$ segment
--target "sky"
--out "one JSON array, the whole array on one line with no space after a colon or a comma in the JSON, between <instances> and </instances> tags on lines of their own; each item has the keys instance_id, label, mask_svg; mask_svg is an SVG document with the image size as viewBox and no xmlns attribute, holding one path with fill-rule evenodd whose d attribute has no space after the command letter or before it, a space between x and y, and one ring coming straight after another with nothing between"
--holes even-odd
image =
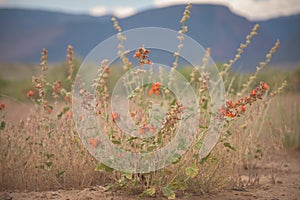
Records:
<instances>
[{"instance_id":1,"label":"sky","mask_svg":"<svg viewBox=\"0 0 300 200\"><path fill-rule=\"evenodd\" d=\"M201 3L218 4L227 6L235 13L245 17L250 20L263 20L283 16L287 16L295 14L300 14L300 0L0 0L0 7L5 8L17 8L38 9L63 12L79 14L87 14L95 16L101 16L107 14L112 14L120 18L127 17L134 14L151 8L164 7L179 4L187 4L188 2L197 3Z\"/></svg>"}]
</instances>

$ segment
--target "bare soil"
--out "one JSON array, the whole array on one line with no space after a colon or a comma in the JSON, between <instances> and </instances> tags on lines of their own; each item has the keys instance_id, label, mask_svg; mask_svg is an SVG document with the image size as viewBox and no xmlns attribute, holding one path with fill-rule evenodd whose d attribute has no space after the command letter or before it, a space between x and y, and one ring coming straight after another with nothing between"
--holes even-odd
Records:
<instances>
[{"instance_id":1,"label":"bare soil","mask_svg":"<svg viewBox=\"0 0 300 200\"><path fill-rule=\"evenodd\" d=\"M202 200L217 200L221 199L232 200L250 200L254 199L269 200L300 200L300 151L285 151L272 156L269 163L257 167L260 171L260 175L259 184L241 188L229 188L199 196L191 194L186 194L178 196L176 199L182 200L186 199L195 200L201 199ZM0 192L0 200L43 200L47 199L68 200L99 200L130 200L139 199L139 196L135 195L129 195L120 191L119 192L105 191L104 187L100 186L96 186L78 190L74 189L68 190L63 190L39 192L28 192L8 191ZM162 196L154 198L142 198L147 200L154 199L166 199ZM248 177L241 177L247 179L247 178Z\"/></svg>"}]
</instances>

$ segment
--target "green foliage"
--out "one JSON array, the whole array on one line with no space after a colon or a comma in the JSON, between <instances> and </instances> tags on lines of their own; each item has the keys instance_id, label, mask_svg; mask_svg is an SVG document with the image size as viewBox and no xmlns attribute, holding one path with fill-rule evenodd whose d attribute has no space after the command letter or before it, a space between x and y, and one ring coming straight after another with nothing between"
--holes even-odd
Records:
<instances>
[{"instance_id":1,"label":"green foliage","mask_svg":"<svg viewBox=\"0 0 300 200\"><path fill-rule=\"evenodd\" d=\"M236 151L236 149L228 142L226 142L222 144L224 145L224 146L234 151Z\"/></svg>"},{"instance_id":2,"label":"green foliage","mask_svg":"<svg viewBox=\"0 0 300 200\"><path fill-rule=\"evenodd\" d=\"M162 191L163 195L169 199L175 199L176 196L174 191L172 187L168 186L164 187L163 186Z\"/></svg>"},{"instance_id":3,"label":"green foliage","mask_svg":"<svg viewBox=\"0 0 300 200\"><path fill-rule=\"evenodd\" d=\"M151 186L151 187L143 191L143 193L139 196L142 197L148 196L151 197L155 197L156 193L156 190L154 186Z\"/></svg>"},{"instance_id":4,"label":"green foliage","mask_svg":"<svg viewBox=\"0 0 300 200\"><path fill-rule=\"evenodd\" d=\"M110 172L110 173L114 171L114 169L109 167L106 165L102 163L100 163L100 165L99 163L95 169L95 171L101 171Z\"/></svg>"},{"instance_id":5,"label":"green foliage","mask_svg":"<svg viewBox=\"0 0 300 200\"><path fill-rule=\"evenodd\" d=\"M192 164L192 165L188 167L185 169L185 173L188 177L193 178L194 178L198 175L199 169L197 165L196 164Z\"/></svg>"},{"instance_id":6,"label":"green foliage","mask_svg":"<svg viewBox=\"0 0 300 200\"><path fill-rule=\"evenodd\" d=\"M0 130L4 130L6 126L6 122L5 121L1 121L0 126Z\"/></svg>"}]
</instances>

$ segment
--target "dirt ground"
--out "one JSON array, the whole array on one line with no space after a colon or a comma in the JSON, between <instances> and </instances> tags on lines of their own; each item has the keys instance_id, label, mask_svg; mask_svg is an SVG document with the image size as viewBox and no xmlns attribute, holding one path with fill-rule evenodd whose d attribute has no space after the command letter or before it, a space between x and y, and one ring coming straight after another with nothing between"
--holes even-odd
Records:
<instances>
[{"instance_id":1,"label":"dirt ground","mask_svg":"<svg viewBox=\"0 0 300 200\"><path fill-rule=\"evenodd\" d=\"M181 200L187 199L194 200L218 200L222 199L229 200L250 200L254 199L269 200L300 200L300 152L288 151L272 156L270 162L262 166L257 166L260 168L261 174L260 180L258 185L245 188L226 189L201 196L183 195L175 198ZM80 190L63 190L40 192L24 192L10 191L0 192L0 200L44 200L48 199L65 200L128 200L140 199L138 196L133 196L120 192L105 191L102 186L96 186ZM148 200L153 199L166 199L162 197L158 197L154 198L143 198Z\"/></svg>"}]
</instances>

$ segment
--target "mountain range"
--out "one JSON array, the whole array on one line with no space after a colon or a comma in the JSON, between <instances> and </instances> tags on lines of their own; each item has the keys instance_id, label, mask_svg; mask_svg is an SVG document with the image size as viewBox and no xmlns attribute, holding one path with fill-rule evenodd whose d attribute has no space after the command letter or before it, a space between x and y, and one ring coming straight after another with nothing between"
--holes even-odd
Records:
<instances>
[{"instance_id":1,"label":"mountain range","mask_svg":"<svg viewBox=\"0 0 300 200\"><path fill-rule=\"evenodd\" d=\"M49 53L49 62L59 62L65 59L67 44L72 44L74 48L75 54L83 58L98 44L102 41L116 33L113 26L110 15L95 17L87 15L79 15L37 10L7 9L0 9L0 62L21 62L32 63L39 62L40 50L45 47ZM281 42L281 46L278 52L274 56L271 64L285 68L292 66L296 66L300 64L300 15L295 15L271 19L264 21L249 21L245 18L233 13L225 6L215 5L195 4L191 10L191 18L187 20L188 31L186 34L194 39L198 42L205 48L211 48L211 55L215 62L225 62L233 58L240 43L244 42L246 36L251 30L254 24L260 24L261 27L250 46L243 55L241 60L235 64L236 68L242 68L246 70L253 70L258 63L264 60L265 55L279 38ZM162 27L177 30L181 29L179 21L186 5L178 5L167 7L147 10L126 18L118 19L123 30L127 30L140 27Z\"/></svg>"}]
</instances>

